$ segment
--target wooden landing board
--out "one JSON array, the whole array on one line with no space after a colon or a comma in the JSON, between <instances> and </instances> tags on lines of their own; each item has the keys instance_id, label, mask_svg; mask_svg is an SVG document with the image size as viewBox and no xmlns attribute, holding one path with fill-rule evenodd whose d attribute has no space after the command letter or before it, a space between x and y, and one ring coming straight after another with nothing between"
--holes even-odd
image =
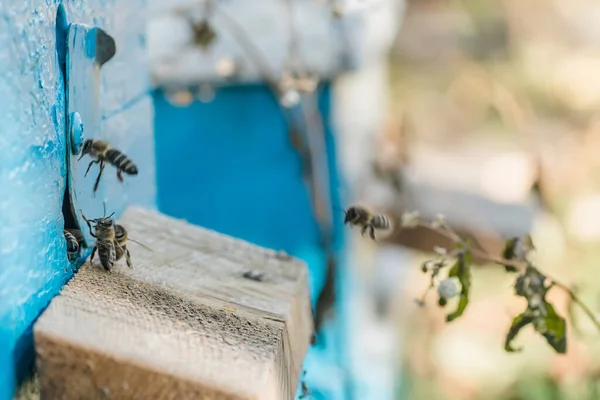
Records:
<instances>
[{"instance_id":1,"label":"wooden landing board","mask_svg":"<svg viewBox=\"0 0 600 400\"><path fill-rule=\"evenodd\" d=\"M142 208L129 208L118 222L127 228L130 237L153 249L149 250L129 241L134 268L129 270L122 259L109 274L88 262L54 300L35 325L34 330L42 397L52 399L292 399L295 393L303 359L312 333L312 322L305 264L282 253L265 249ZM262 282L245 279L242 274L250 270L264 273Z\"/></svg>"}]
</instances>

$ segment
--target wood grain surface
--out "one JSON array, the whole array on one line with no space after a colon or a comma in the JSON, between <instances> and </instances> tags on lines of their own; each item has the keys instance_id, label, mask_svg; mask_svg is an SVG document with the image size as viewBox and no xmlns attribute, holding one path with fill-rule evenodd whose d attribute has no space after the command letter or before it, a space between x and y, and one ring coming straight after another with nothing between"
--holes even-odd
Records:
<instances>
[{"instance_id":1,"label":"wood grain surface","mask_svg":"<svg viewBox=\"0 0 600 400\"><path fill-rule=\"evenodd\" d=\"M295 393L303 359L309 345L312 327L306 268L304 263L281 252L266 249L141 208L129 208L119 222L129 231L129 237L149 247L151 251L133 242L128 243L134 265L130 270L121 259L110 274L88 261L37 321L34 330L42 398L63 399L292 399ZM262 273L262 282L242 277L248 270Z\"/></svg>"}]
</instances>

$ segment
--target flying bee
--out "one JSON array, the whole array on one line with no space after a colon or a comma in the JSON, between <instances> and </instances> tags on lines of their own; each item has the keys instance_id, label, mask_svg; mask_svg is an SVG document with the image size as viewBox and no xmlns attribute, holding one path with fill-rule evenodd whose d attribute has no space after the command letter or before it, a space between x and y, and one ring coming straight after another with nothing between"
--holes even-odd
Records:
<instances>
[{"instance_id":1,"label":"flying bee","mask_svg":"<svg viewBox=\"0 0 600 400\"><path fill-rule=\"evenodd\" d=\"M345 215L344 224L350 224L350 226L361 226L361 235L364 235L369 229L369 236L375 241L375 230L391 230L392 225L388 217L382 214L376 214L361 206L352 206L344 211Z\"/></svg>"},{"instance_id":2,"label":"flying bee","mask_svg":"<svg viewBox=\"0 0 600 400\"><path fill-rule=\"evenodd\" d=\"M83 235L81 231L77 229L64 229L63 233L67 244L67 252L68 258L71 263L75 262L79 255L80 246L84 241Z\"/></svg>"},{"instance_id":3,"label":"flying bee","mask_svg":"<svg viewBox=\"0 0 600 400\"><path fill-rule=\"evenodd\" d=\"M107 271L111 271L116 260L115 237L115 224L113 219L111 217L115 214L113 213L107 217L103 217L95 219L89 220L80 212L90 230L90 235L97 239L90 258L90 262L93 266L93 259L97 250L102 267ZM94 225L92 228L92 222Z\"/></svg>"},{"instance_id":4,"label":"flying bee","mask_svg":"<svg viewBox=\"0 0 600 400\"><path fill-rule=\"evenodd\" d=\"M113 165L117 170L117 177L120 182L123 182L123 172L129 175L137 175L138 171L137 167L132 160L123 153L115 148L111 148L107 142L98 140L87 139L84 143L82 150L82 154L77 161L81 160L84 155L89 154L93 159L88 166L85 175L86 177L93 163L100 164L100 170L94 185L94 193L97 191L102 174L105 166L105 162Z\"/></svg>"}]
</instances>

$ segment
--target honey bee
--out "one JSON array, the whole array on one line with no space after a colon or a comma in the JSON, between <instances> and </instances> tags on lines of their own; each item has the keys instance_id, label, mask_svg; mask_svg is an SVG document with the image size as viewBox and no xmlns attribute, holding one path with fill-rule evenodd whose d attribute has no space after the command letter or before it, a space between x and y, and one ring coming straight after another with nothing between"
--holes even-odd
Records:
<instances>
[{"instance_id":1,"label":"honey bee","mask_svg":"<svg viewBox=\"0 0 600 400\"><path fill-rule=\"evenodd\" d=\"M77 229L64 229L63 233L67 244L67 252L68 258L71 263L75 262L79 255L80 245L83 241L83 235L81 231Z\"/></svg>"},{"instance_id":2,"label":"honey bee","mask_svg":"<svg viewBox=\"0 0 600 400\"><path fill-rule=\"evenodd\" d=\"M112 164L117 170L117 177L120 182L123 182L123 172L129 175L137 175L138 171L137 167L132 160L123 153L115 148L111 148L107 142L98 140L87 139L84 143L82 150L82 154L77 161L81 160L84 155L89 154L93 159L88 166L85 175L86 177L93 163L100 164L100 170L94 185L94 193L97 191L102 174L105 166L105 162Z\"/></svg>"},{"instance_id":3,"label":"honey bee","mask_svg":"<svg viewBox=\"0 0 600 400\"><path fill-rule=\"evenodd\" d=\"M363 207L359 206L352 206L344 211L345 215L344 224L350 224L350 226L361 226L361 235L364 235L369 229L369 236L375 241L375 230L391 230L392 225L388 217L382 214L375 214Z\"/></svg>"},{"instance_id":4,"label":"honey bee","mask_svg":"<svg viewBox=\"0 0 600 400\"><path fill-rule=\"evenodd\" d=\"M106 270L110 272L116 260L115 231L115 225L114 221L111 217L115 214L113 213L107 217L103 217L95 219L89 220L81 213L83 218L90 229L90 233L96 240L90 259L90 262L93 266L93 259L97 250L102 267ZM94 225L92 228L92 222Z\"/></svg>"}]
</instances>

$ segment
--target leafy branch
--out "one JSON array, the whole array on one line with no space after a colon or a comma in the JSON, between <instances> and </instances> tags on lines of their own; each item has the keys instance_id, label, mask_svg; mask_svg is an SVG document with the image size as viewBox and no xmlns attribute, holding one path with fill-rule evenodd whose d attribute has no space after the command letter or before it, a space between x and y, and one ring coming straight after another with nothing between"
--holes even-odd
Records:
<instances>
[{"instance_id":1,"label":"leafy branch","mask_svg":"<svg viewBox=\"0 0 600 400\"><path fill-rule=\"evenodd\" d=\"M527 308L520 314L514 318L506 336L505 350L509 352L521 351L520 347L515 349L511 344L521 329L531 324L536 332L543 336L557 353L565 353L567 348L566 321L555 310L554 306L547 301L546 296L549 290L555 286L568 294L571 304L579 306L600 331L600 322L591 310L571 288L545 273L531 263L529 258L531 251L535 249L530 235L512 238L507 241L501 256L495 256L473 245L471 241L463 238L452 229L443 216L439 215L430 223L423 223L418 212L403 213L401 224L402 229L408 229L420 227L432 230L452 241L454 247L450 250L440 247L433 248L438 257L427 261L421 267L422 271L430 275L430 284L421 299L417 300L418 305L424 305L425 299L430 290L437 286L438 306L445 307L449 299L459 297L458 304L455 311L447 315L446 320L450 322L462 316L469 303L469 293L471 286L471 268L474 257L503 267L507 273L518 273L514 284L515 294L527 300ZM440 280L441 270L452 264L445 278Z\"/></svg>"}]
</instances>

